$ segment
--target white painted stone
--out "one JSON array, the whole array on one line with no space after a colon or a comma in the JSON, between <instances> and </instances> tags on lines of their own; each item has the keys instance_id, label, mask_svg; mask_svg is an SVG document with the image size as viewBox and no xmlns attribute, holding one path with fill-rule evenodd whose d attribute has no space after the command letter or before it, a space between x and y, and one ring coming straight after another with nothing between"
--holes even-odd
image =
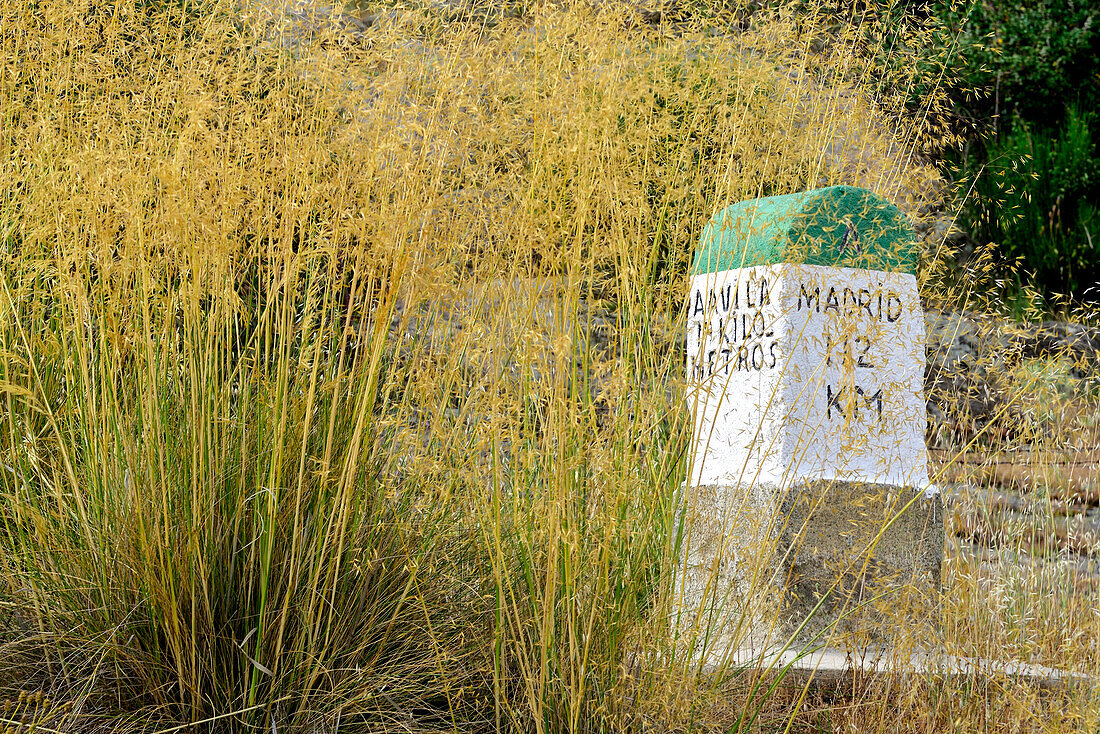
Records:
<instances>
[{"instance_id":1,"label":"white painted stone","mask_svg":"<svg viewBox=\"0 0 1100 734\"><path fill-rule=\"evenodd\" d=\"M695 423L689 484L729 486L764 483L785 487L809 480L856 481L919 488L929 486L924 435L924 321L915 279L912 274L799 264L774 264L695 275L688 295L687 376Z\"/></svg>"}]
</instances>

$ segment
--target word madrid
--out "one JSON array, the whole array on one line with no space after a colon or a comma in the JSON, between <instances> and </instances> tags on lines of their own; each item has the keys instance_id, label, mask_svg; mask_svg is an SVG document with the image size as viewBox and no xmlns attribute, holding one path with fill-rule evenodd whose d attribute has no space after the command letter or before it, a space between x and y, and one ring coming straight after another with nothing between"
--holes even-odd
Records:
<instances>
[{"instance_id":1,"label":"word madrid","mask_svg":"<svg viewBox=\"0 0 1100 734\"><path fill-rule=\"evenodd\" d=\"M864 288L854 289L850 287L837 288L831 286L823 300L821 296L822 288L816 285L809 289L805 283L800 282L797 308L800 312L805 307L818 313L833 310L847 317L863 309L872 320L882 322L884 315L887 322L892 323L897 322L903 312L902 300L896 292L890 290L884 291L881 286L874 291Z\"/></svg>"}]
</instances>

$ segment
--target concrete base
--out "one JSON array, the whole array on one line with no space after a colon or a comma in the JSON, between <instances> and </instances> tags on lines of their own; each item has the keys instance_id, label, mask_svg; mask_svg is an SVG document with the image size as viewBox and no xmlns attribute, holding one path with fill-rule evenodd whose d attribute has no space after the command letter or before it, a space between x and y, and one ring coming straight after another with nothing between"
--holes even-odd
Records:
<instances>
[{"instance_id":1,"label":"concrete base","mask_svg":"<svg viewBox=\"0 0 1100 734\"><path fill-rule=\"evenodd\" d=\"M823 648L803 653L791 649L756 653L750 650L737 651L730 658L729 669L745 672L755 671L768 675L783 675L783 681L800 686L809 684L825 687L844 687L857 679L901 677L979 682L998 679L1016 679L1042 689L1059 689L1082 684L1088 685L1096 683L1095 677L1086 674L1020 662L953 656L938 652L923 651L901 655L878 648L872 648L856 652L834 648Z\"/></svg>"},{"instance_id":2,"label":"concrete base","mask_svg":"<svg viewBox=\"0 0 1100 734\"><path fill-rule=\"evenodd\" d=\"M942 501L938 493L891 485L834 481L809 481L786 488L764 482L746 486L706 485L686 488L683 505L687 512L684 572L679 584L682 595L680 635L702 659L716 659L737 648L762 650L777 646L829 646L865 648L869 645L907 641L919 644L935 640L944 538Z\"/></svg>"}]
</instances>

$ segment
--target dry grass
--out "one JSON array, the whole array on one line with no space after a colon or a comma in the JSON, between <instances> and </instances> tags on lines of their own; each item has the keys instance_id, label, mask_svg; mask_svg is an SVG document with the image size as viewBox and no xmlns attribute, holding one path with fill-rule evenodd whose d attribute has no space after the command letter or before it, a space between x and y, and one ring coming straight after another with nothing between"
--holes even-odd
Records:
<instances>
[{"instance_id":1,"label":"dry grass","mask_svg":"<svg viewBox=\"0 0 1100 734\"><path fill-rule=\"evenodd\" d=\"M867 186L920 219L941 189L920 155L945 143L936 57L918 54L928 41L868 15L857 25L839 11L760 14L746 33L640 27L629 7L541 7L495 24L443 24L423 11L387 16L359 39L331 36L288 48L221 7L46 1L5 3L0 14L0 547L0 687L27 709L25 691L45 691L55 703L38 731L166 731L192 721L191 731L717 731L753 708L743 691L718 696L668 645L669 590L679 552L672 493L686 471L680 309L687 261L703 221L729 201L838 183ZM996 681L960 691L930 681L899 690L868 689L839 703L775 694L754 728L992 730L1096 728L1089 696L1075 693L1068 705ZM958 567L951 572L944 614L945 639L967 651L1008 653L1095 671L1096 614L1067 584ZM900 104L919 88L925 103L914 111Z\"/></svg>"}]
</instances>

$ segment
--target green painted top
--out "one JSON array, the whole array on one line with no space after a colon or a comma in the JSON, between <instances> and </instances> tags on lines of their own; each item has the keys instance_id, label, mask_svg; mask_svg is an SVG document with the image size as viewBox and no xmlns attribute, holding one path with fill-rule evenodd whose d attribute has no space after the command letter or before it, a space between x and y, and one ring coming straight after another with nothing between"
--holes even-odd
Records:
<instances>
[{"instance_id":1,"label":"green painted top","mask_svg":"<svg viewBox=\"0 0 1100 734\"><path fill-rule=\"evenodd\" d=\"M776 263L799 263L915 274L918 254L915 234L907 219L893 204L865 189L847 186L837 186L798 193L738 202L716 213L703 231L692 269L692 275Z\"/></svg>"}]
</instances>

